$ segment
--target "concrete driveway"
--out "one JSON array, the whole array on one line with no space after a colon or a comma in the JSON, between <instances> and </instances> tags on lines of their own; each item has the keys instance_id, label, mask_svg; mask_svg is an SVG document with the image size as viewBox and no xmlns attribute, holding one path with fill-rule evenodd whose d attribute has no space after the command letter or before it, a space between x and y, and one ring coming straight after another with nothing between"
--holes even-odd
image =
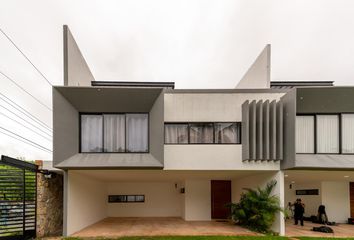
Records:
<instances>
[{"instance_id":1,"label":"concrete driveway","mask_svg":"<svg viewBox=\"0 0 354 240\"><path fill-rule=\"evenodd\" d=\"M232 235L255 236L260 235L241 227L232 224L228 222L206 221L185 221L180 218L107 218L90 226L72 235L78 237L109 237L132 236L156 236L179 235Z\"/></svg>"}]
</instances>

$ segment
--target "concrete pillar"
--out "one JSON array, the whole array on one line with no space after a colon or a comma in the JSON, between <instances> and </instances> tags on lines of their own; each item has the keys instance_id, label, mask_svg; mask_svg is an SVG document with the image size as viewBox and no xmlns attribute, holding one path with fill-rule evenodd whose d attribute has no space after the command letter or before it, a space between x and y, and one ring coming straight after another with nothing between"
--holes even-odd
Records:
<instances>
[{"instance_id":1,"label":"concrete pillar","mask_svg":"<svg viewBox=\"0 0 354 240\"><path fill-rule=\"evenodd\" d=\"M278 171L273 177L273 179L277 181L277 185L276 185L274 190L274 194L278 196L280 201L280 205L283 209L284 208L285 202L285 195L284 186L285 188L284 179L284 172L282 171ZM285 222L284 213L281 212L276 215L276 219L272 227L272 230L279 233L279 235L284 236L285 234Z\"/></svg>"}]
</instances>

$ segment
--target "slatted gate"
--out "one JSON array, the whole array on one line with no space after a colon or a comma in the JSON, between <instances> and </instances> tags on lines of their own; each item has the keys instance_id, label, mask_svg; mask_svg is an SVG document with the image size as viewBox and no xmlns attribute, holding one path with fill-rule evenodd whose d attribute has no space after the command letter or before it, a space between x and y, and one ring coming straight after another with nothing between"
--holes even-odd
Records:
<instances>
[{"instance_id":1,"label":"slatted gate","mask_svg":"<svg viewBox=\"0 0 354 240\"><path fill-rule=\"evenodd\" d=\"M35 164L30 163L4 156L1 156L0 167L0 240L11 239L11 240L24 239L36 238L36 207L37 179L36 172L39 170Z\"/></svg>"}]
</instances>

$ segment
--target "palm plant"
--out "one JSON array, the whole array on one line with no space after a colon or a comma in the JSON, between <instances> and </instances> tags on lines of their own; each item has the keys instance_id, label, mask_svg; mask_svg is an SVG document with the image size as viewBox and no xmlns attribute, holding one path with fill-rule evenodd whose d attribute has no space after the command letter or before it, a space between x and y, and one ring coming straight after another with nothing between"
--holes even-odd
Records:
<instances>
[{"instance_id":1,"label":"palm plant","mask_svg":"<svg viewBox=\"0 0 354 240\"><path fill-rule=\"evenodd\" d=\"M268 183L264 189L259 187L256 189L245 188L245 192L241 194L241 197L239 203L231 203L231 216L233 221L252 230L263 233L271 233L271 227L275 219L275 214L283 210L280 206L279 198L271 193L278 182L274 180Z\"/></svg>"}]
</instances>

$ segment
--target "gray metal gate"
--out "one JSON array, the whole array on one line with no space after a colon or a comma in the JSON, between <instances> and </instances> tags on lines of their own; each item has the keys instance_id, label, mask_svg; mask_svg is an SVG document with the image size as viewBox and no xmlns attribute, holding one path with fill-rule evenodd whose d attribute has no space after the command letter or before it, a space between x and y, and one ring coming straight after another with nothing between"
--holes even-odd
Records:
<instances>
[{"instance_id":1,"label":"gray metal gate","mask_svg":"<svg viewBox=\"0 0 354 240\"><path fill-rule=\"evenodd\" d=\"M36 198L37 190L37 174L38 169L36 165L31 163L19 160L5 156L1 156L0 165L0 240L11 239L11 240L22 239L30 239L36 237L36 216L37 196Z\"/></svg>"}]
</instances>

